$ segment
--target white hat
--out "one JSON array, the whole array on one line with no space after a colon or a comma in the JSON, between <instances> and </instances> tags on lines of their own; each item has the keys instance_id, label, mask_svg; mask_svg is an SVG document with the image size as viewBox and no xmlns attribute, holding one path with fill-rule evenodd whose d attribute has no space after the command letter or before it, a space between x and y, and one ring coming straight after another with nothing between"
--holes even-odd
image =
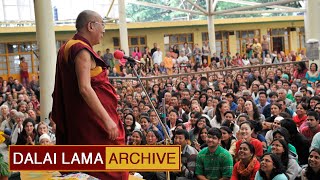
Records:
<instances>
[{"instance_id":1,"label":"white hat","mask_svg":"<svg viewBox=\"0 0 320 180\"><path fill-rule=\"evenodd\" d=\"M278 116L273 120L276 121L280 121L284 119L283 117L279 116Z\"/></svg>"},{"instance_id":2,"label":"white hat","mask_svg":"<svg viewBox=\"0 0 320 180\"><path fill-rule=\"evenodd\" d=\"M39 139L39 143L40 142L42 141L40 140L47 139L51 142L51 139L49 135L45 133L46 134L42 134Z\"/></svg>"}]
</instances>

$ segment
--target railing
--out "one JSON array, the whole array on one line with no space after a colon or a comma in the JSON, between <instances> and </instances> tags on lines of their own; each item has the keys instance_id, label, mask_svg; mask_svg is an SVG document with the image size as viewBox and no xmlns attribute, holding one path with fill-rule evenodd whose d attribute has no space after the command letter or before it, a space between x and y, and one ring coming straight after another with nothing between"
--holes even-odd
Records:
<instances>
[{"instance_id":1,"label":"railing","mask_svg":"<svg viewBox=\"0 0 320 180\"><path fill-rule=\"evenodd\" d=\"M294 61L276 64L271 64L259 65L240 67L230 67L219 69L212 70L208 71L204 71L185 73L168 75L164 75L147 77L141 77L142 80L149 80L166 78L173 77L182 77L190 75L192 75L207 74L207 78L209 74L217 72L230 71L238 70L249 69L255 68L254 69L258 68L260 69L266 67L272 67L290 64L296 64L300 62L309 62L309 60L305 60L307 61ZM109 77L109 79L114 80L112 79L129 80L134 80L138 79L135 77Z\"/></svg>"},{"instance_id":2,"label":"railing","mask_svg":"<svg viewBox=\"0 0 320 180\"><path fill-rule=\"evenodd\" d=\"M206 74L207 79L209 76L209 74L219 72L240 70L249 69L255 68L254 69L260 68L259 69L261 73L261 69L267 67L277 67L285 65L296 64L297 64L300 62L309 62L309 60L306 60L302 61L293 61L276 64L270 64L258 65L239 67L230 67L219 69L212 70L208 71L202 71L186 73L176 74L169 75L165 75L146 77L141 77L141 80L145 82L148 88L148 81L158 79L166 79L172 77L186 77L190 75L197 75L202 74L200 75ZM137 77L109 77L110 80L137 80Z\"/></svg>"}]
</instances>

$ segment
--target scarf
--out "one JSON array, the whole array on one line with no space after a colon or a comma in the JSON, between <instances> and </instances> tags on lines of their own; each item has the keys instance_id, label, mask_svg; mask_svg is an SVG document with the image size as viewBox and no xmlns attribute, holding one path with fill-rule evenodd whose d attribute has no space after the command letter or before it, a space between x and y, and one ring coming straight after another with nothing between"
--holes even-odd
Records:
<instances>
[{"instance_id":1,"label":"scarf","mask_svg":"<svg viewBox=\"0 0 320 180\"><path fill-rule=\"evenodd\" d=\"M257 161L256 157L252 157L254 158L252 159L247 167L245 167L244 162L243 164L242 160L240 160L239 165L237 171L238 175L243 176L241 177L246 177L250 176L250 175L253 171L255 164L259 161Z\"/></svg>"}]
</instances>

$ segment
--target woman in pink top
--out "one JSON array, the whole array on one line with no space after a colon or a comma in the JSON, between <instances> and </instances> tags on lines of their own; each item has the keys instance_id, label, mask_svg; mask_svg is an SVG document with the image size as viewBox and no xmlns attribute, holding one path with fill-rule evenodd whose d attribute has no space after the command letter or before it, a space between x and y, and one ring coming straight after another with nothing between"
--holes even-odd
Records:
<instances>
[{"instance_id":1,"label":"woman in pink top","mask_svg":"<svg viewBox=\"0 0 320 180\"><path fill-rule=\"evenodd\" d=\"M142 56L141 51L140 53L139 47L135 47L133 53L132 51L132 56L134 59L137 55L137 60L140 60Z\"/></svg>"}]
</instances>

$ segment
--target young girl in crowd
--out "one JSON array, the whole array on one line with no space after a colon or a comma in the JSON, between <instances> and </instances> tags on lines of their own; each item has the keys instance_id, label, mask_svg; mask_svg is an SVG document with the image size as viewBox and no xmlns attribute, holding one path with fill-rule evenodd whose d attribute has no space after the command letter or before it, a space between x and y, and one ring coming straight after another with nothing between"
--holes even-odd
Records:
<instances>
[{"instance_id":1,"label":"young girl in crowd","mask_svg":"<svg viewBox=\"0 0 320 180\"><path fill-rule=\"evenodd\" d=\"M213 119L212 119L210 123L212 128L213 127L220 128L221 125L223 121L224 117L224 113L229 110L230 110L230 107L228 102L224 101L220 101L217 105L215 115Z\"/></svg>"},{"instance_id":2,"label":"young girl in crowd","mask_svg":"<svg viewBox=\"0 0 320 180\"><path fill-rule=\"evenodd\" d=\"M257 107L253 101L249 100L248 99L245 103L245 113L247 113L251 121L252 120L259 121L263 121L265 119L263 114L260 114Z\"/></svg>"},{"instance_id":3,"label":"young girl in crowd","mask_svg":"<svg viewBox=\"0 0 320 180\"><path fill-rule=\"evenodd\" d=\"M146 138L142 132L138 130L134 130L131 134L131 142L130 140L129 145L145 145L146 143Z\"/></svg>"},{"instance_id":4,"label":"young girl in crowd","mask_svg":"<svg viewBox=\"0 0 320 180\"><path fill-rule=\"evenodd\" d=\"M201 119L201 116L197 121L195 125L195 126L196 127L189 132L191 144L193 147L196 141L194 140L197 140L199 137L200 133L200 129L206 127L206 121L205 119Z\"/></svg>"},{"instance_id":5,"label":"young girl in crowd","mask_svg":"<svg viewBox=\"0 0 320 180\"><path fill-rule=\"evenodd\" d=\"M184 124L186 127L186 129L189 133L193 128L194 130L197 120L197 119L201 117L201 114L198 112L193 111L190 113L190 117L187 123L186 121Z\"/></svg>"},{"instance_id":6,"label":"young girl in crowd","mask_svg":"<svg viewBox=\"0 0 320 180\"><path fill-rule=\"evenodd\" d=\"M39 122L41 123L37 124L37 128L36 126L37 132L36 130L37 134L37 137L36 135L35 142L36 144L40 144L40 138L43 134L47 134L50 138L50 142L51 144L55 144L56 142L56 138L54 133L53 135L53 133L49 131L49 129L48 125L43 122Z\"/></svg>"},{"instance_id":7,"label":"young girl in crowd","mask_svg":"<svg viewBox=\"0 0 320 180\"><path fill-rule=\"evenodd\" d=\"M273 140L273 132L276 132L274 131L281 127L280 121L284 119L284 118L279 116L275 118L273 123L272 124L272 129L267 132L265 138L267 142L268 147L269 146Z\"/></svg>"},{"instance_id":8,"label":"young girl in crowd","mask_svg":"<svg viewBox=\"0 0 320 180\"><path fill-rule=\"evenodd\" d=\"M241 114L245 112L245 105L246 99L243 97L239 97L237 101L237 105L238 105L236 112L236 116L237 115Z\"/></svg>"},{"instance_id":9,"label":"young girl in crowd","mask_svg":"<svg viewBox=\"0 0 320 180\"><path fill-rule=\"evenodd\" d=\"M272 153L276 155L280 158L282 163L286 170L285 174L288 178L289 179L294 179L300 174L301 168L295 159L291 158L290 155L288 147L288 143L285 140L281 139L276 139L271 143L272 149Z\"/></svg>"},{"instance_id":10,"label":"young girl in crowd","mask_svg":"<svg viewBox=\"0 0 320 180\"><path fill-rule=\"evenodd\" d=\"M285 171L285 169L282 164L280 159L277 155L269 153L266 153L261 157L260 168L258 172L256 173L255 180L288 180L288 179L284 173Z\"/></svg>"},{"instance_id":11,"label":"young girl in crowd","mask_svg":"<svg viewBox=\"0 0 320 180\"><path fill-rule=\"evenodd\" d=\"M150 129L150 130L147 131L146 136L146 141L147 143L145 144L150 145L157 145L160 141L160 136L158 132Z\"/></svg>"},{"instance_id":12,"label":"young girl in crowd","mask_svg":"<svg viewBox=\"0 0 320 180\"><path fill-rule=\"evenodd\" d=\"M22 124L23 125L23 129L21 133L19 134L16 145L35 145L35 138L37 134L35 128L35 124L34 120L28 118L24 120Z\"/></svg>"},{"instance_id":13,"label":"young girl in crowd","mask_svg":"<svg viewBox=\"0 0 320 180\"><path fill-rule=\"evenodd\" d=\"M222 122L222 126L226 126L230 128L231 129L234 136L235 138L236 136L236 135L239 130L239 126L236 124L235 115L233 111L226 111L224 114L224 119L225 119L223 123Z\"/></svg>"},{"instance_id":14,"label":"young girl in crowd","mask_svg":"<svg viewBox=\"0 0 320 180\"><path fill-rule=\"evenodd\" d=\"M308 160L308 166L304 169L302 171L301 176L301 180L315 180L319 178L320 176L320 149L312 149L309 155Z\"/></svg>"},{"instance_id":15,"label":"young girl in crowd","mask_svg":"<svg viewBox=\"0 0 320 180\"><path fill-rule=\"evenodd\" d=\"M236 153L238 153L240 145L243 141L245 141L249 142L254 146L256 151L255 154L259 159L262 156L263 152L263 147L262 143L258 140L254 138L252 138L252 134L254 130L253 125L248 121L246 121L240 124L240 130L241 138L243 139L239 139L236 143Z\"/></svg>"},{"instance_id":16,"label":"young girl in crowd","mask_svg":"<svg viewBox=\"0 0 320 180\"><path fill-rule=\"evenodd\" d=\"M206 147L207 147L206 141L207 139L208 132L210 128L206 126L206 127L201 128L199 132L198 140L194 143L195 145L195 149L197 149L199 151Z\"/></svg>"},{"instance_id":17,"label":"young girl in crowd","mask_svg":"<svg viewBox=\"0 0 320 180\"><path fill-rule=\"evenodd\" d=\"M255 176L260 167L260 163L259 162L255 156L255 149L253 145L248 142L242 142L240 145L239 151L238 154L239 161L234 165L234 168L232 174L231 180L245 180L243 179L254 180L255 178Z\"/></svg>"}]
</instances>

